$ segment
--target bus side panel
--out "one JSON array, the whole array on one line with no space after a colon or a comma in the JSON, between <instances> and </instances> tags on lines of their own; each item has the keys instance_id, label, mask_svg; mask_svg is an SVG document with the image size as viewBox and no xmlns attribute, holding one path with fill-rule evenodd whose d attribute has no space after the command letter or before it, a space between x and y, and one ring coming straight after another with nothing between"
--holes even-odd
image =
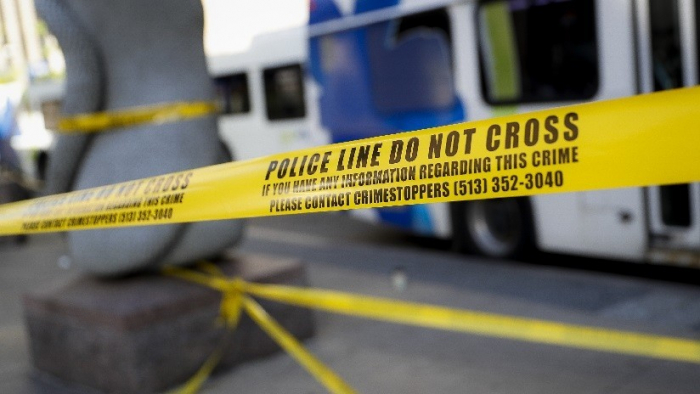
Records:
<instances>
[{"instance_id":1,"label":"bus side panel","mask_svg":"<svg viewBox=\"0 0 700 394\"><path fill-rule=\"evenodd\" d=\"M538 247L545 251L623 259L640 261L644 256L646 241L646 219L642 208L644 203L643 189L639 188L622 189L588 192L545 195L532 197L532 201Z\"/></svg>"},{"instance_id":2,"label":"bus side panel","mask_svg":"<svg viewBox=\"0 0 700 394\"><path fill-rule=\"evenodd\" d=\"M310 52L310 67L311 73L320 89L319 105L322 125L331 131L333 142L341 142L398 132L399 130L383 122L376 114L372 107L372 99L367 54L364 44L366 40L366 29L354 29L311 39L309 48Z\"/></svg>"},{"instance_id":3,"label":"bus side panel","mask_svg":"<svg viewBox=\"0 0 700 394\"><path fill-rule=\"evenodd\" d=\"M382 22L316 37L310 38L310 71L319 88L319 105L322 126L330 131L334 143L442 125L465 120L465 110L454 89L449 23L446 10L438 10ZM363 211L363 217L374 217L383 222L428 235L445 235L444 226L439 226L438 220L444 220L442 210L422 205L378 209L375 215Z\"/></svg>"}]
</instances>

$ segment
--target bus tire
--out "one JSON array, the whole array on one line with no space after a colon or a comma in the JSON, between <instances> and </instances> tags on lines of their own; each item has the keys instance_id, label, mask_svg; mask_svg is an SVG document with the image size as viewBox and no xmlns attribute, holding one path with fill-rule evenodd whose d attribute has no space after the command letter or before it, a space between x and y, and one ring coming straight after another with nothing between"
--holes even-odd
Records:
<instances>
[{"instance_id":1,"label":"bus tire","mask_svg":"<svg viewBox=\"0 0 700 394\"><path fill-rule=\"evenodd\" d=\"M0 178L0 204L10 203L25 200L29 198L31 193L16 183L2 183ZM24 234L19 234L21 235L0 236L0 245L9 244L21 245L26 243L28 239L28 236Z\"/></svg>"},{"instance_id":2,"label":"bus tire","mask_svg":"<svg viewBox=\"0 0 700 394\"><path fill-rule=\"evenodd\" d=\"M36 161L36 169L37 179L41 181L45 181L46 176L46 172L49 158L47 151L41 151L38 155Z\"/></svg>"},{"instance_id":3,"label":"bus tire","mask_svg":"<svg viewBox=\"0 0 700 394\"><path fill-rule=\"evenodd\" d=\"M526 198L504 198L500 199L478 200L451 204L451 211L453 230L453 244L456 251L463 253L472 253L493 258L520 258L525 256L533 250L534 230L530 201Z\"/></svg>"}]
</instances>

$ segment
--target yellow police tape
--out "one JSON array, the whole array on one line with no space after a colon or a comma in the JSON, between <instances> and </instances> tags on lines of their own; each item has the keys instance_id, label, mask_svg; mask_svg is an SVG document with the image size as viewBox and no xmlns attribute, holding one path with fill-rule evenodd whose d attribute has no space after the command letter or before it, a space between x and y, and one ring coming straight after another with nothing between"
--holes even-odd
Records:
<instances>
[{"instance_id":1,"label":"yellow police tape","mask_svg":"<svg viewBox=\"0 0 700 394\"><path fill-rule=\"evenodd\" d=\"M62 118L59 122L58 128L61 133L92 133L104 131L108 129L135 126L146 124L158 124L175 122L208 115L218 112L218 106L214 103L205 101L197 102L181 102L158 104L148 106L111 111L77 115Z\"/></svg>"},{"instance_id":2,"label":"yellow police tape","mask_svg":"<svg viewBox=\"0 0 700 394\"><path fill-rule=\"evenodd\" d=\"M454 309L424 304L412 303L325 290L300 288L278 285L249 283L238 278L232 279L226 278L210 264L205 264L208 274L181 268L168 267L164 272L168 275L210 287L223 293L221 315L231 328L235 327L242 308L284 349L304 366L310 374L326 387L332 393L354 393L353 389L332 371L310 354L287 332L268 315L248 296L253 296L282 303L352 316L423 327L518 340L686 362L700 364L700 341L568 324L480 312ZM219 349L178 393L194 393L206 379L222 354Z\"/></svg>"},{"instance_id":3,"label":"yellow police tape","mask_svg":"<svg viewBox=\"0 0 700 394\"><path fill-rule=\"evenodd\" d=\"M355 394L354 390L342 379L310 353L287 331L278 323L255 301L246 295L243 289L244 282L240 279L227 279L216 265L204 262L197 265L202 269L208 272L208 275L186 269L171 267L164 269L165 274L208 286L222 292L221 317L229 329L233 330L237 325L243 309L276 343L296 360L318 381L334 394ZM212 372L224 354L225 341L223 346L219 346L215 351L205 362L195 375L179 388L170 392L174 394L191 394L196 393Z\"/></svg>"},{"instance_id":4,"label":"yellow police tape","mask_svg":"<svg viewBox=\"0 0 700 394\"><path fill-rule=\"evenodd\" d=\"M608 101L590 103L492 119L464 123L319 147L244 161L191 170L0 206L0 234L32 233L265 216L517 196L611 188L696 182L700 180L700 168L696 165L700 143L700 86Z\"/></svg>"}]
</instances>

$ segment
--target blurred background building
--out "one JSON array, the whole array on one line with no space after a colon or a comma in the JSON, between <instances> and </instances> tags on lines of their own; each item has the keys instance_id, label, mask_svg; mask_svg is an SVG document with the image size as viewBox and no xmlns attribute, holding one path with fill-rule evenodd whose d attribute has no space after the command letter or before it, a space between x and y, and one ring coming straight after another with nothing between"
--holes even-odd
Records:
<instances>
[{"instance_id":1,"label":"blurred background building","mask_svg":"<svg viewBox=\"0 0 700 394\"><path fill-rule=\"evenodd\" d=\"M65 67L61 53L55 38L51 36L44 24L38 21L33 2L24 0L0 0L0 82L3 83L55 76L61 76Z\"/></svg>"},{"instance_id":2,"label":"blurred background building","mask_svg":"<svg viewBox=\"0 0 700 394\"><path fill-rule=\"evenodd\" d=\"M29 0L0 0L0 84L25 79L43 79L62 76L65 65L58 44L46 27L37 17L33 1ZM264 0L251 3L238 0L202 0L206 14L205 44L208 55L245 51L254 36L263 32L282 29L305 24L308 17L307 0Z\"/></svg>"}]
</instances>

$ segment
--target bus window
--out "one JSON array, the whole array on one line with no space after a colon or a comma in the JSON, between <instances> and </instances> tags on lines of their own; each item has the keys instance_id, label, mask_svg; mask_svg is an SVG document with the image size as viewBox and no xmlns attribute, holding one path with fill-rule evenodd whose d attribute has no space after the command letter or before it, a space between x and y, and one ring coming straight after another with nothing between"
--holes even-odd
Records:
<instances>
[{"instance_id":1,"label":"bus window","mask_svg":"<svg viewBox=\"0 0 700 394\"><path fill-rule=\"evenodd\" d=\"M297 64L273 68L267 68L263 72L268 120L276 120L302 118L306 116L306 110L303 86L303 74L301 66Z\"/></svg>"},{"instance_id":2,"label":"bus window","mask_svg":"<svg viewBox=\"0 0 700 394\"><path fill-rule=\"evenodd\" d=\"M695 0L694 5L694 16L696 36L695 41L696 48L697 68L697 80L700 81L700 0Z\"/></svg>"},{"instance_id":3,"label":"bus window","mask_svg":"<svg viewBox=\"0 0 700 394\"><path fill-rule=\"evenodd\" d=\"M649 12L651 31L652 70L655 91L677 88L683 86L683 74L681 54L681 38L678 0L649 0ZM691 227L690 188L688 184L679 184L659 187L661 210L661 218L663 223L668 226Z\"/></svg>"},{"instance_id":4,"label":"bus window","mask_svg":"<svg viewBox=\"0 0 700 394\"><path fill-rule=\"evenodd\" d=\"M540 102L590 99L595 95L598 85L598 55L597 51L594 0L486 0L481 3L478 10L479 46L482 92L487 102L494 104Z\"/></svg>"},{"instance_id":5,"label":"bus window","mask_svg":"<svg viewBox=\"0 0 700 394\"><path fill-rule=\"evenodd\" d=\"M443 9L406 16L393 21L371 25L367 31L367 41L370 63L372 94L375 107L380 114L387 115L410 112L431 111L450 111L455 104L456 95L453 88L450 27L447 12Z\"/></svg>"},{"instance_id":6,"label":"bus window","mask_svg":"<svg viewBox=\"0 0 700 394\"><path fill-rule=\"evenodd\" d=\"M651 32L651 43L654 91L658 91L676 88L683 86L679 13L677 0L650 0L649 5Z\"/></svg>"},{"instance_id":7,"label":"bus window","mask_svg":"<svg viewBox=\"0 0 700 394\"><path fill-rule=\"evenodd\" d=\"M220 106L222 113L228 115L232 115L246 113L250 112L250 100L247 75L244 73L240 73L216 78L215 81L217 96L217 100Z\"/></svg>"}]
</instances>

